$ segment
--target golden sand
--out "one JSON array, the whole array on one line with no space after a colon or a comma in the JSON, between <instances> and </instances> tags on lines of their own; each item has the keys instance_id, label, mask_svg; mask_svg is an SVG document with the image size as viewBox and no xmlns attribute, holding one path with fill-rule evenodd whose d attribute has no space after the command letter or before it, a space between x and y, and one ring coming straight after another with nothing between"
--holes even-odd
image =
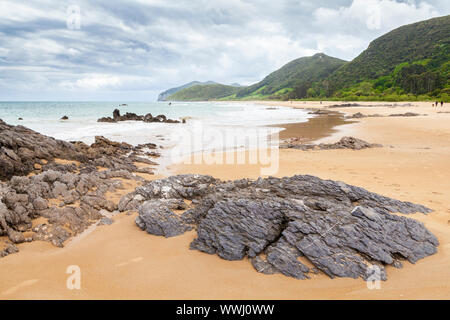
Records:
<instances>
[{"instance_id":1,"label":"golden sand","mask_svg":"<svg viewBox=\"0 0 450 320\"><path fill-rule=\"evenodd\" d=\"M69 160L57 158L56 159L55 157L54 162L58 164L69 165L74 164L78 167L81 163L78 161L73 160Z\"/></svg>"},{"instance_id":2,"label":"golden sand","mask_svg":"<svg viewBox=\"0 0 450 320\"><path fill-rule=\"evenodd\" d=\"M195 231L170 239L145 234L134 223L135 215L118 214L112 226L101 226L79 241L73 242L62 250L42 241L19 245L20 252L0 259L0 299L32 299L45 298L82 299L106 298L117 299L344 299L419 299L450 298L450 184L450 114L438 114L429 102L416 107L388 108L348 108L335 110L349 113L384 114L412 112L429 114L425 116L406 118L365 118L351 124L339 127L335 135L321 140L334 142L344 135L352 135L370 142L384 144L383 148L357 151L347 150L328 150L316 151L280 150L280 169L276 176L311 174L327 179L340 180L388 196L429 206L435 211L429 215L417 214L409 216L423 222L427 228L437 236L440 242L437 254L421 260L414 265L405 261L403 269L387 268L388 281L381 283L381 290L369 290L362 279L330 279L323 274L313 275L312 280L297 280L280 275L265 275L257 273L248 261L225 261L216 256L189 250L189 243L195 236ZM256 165L179 165L172 168L177 173L205 173L224 180L246 177L257 178L261 169ZM66 268L71 265L78 265L81 269L81 290L68 290ZM314 107L316 103L307 105L287 102L287 106ZM273 106L285 103L273 102ZM438 110L450 111L445 107Z\"/></svg>"}]
</instances>

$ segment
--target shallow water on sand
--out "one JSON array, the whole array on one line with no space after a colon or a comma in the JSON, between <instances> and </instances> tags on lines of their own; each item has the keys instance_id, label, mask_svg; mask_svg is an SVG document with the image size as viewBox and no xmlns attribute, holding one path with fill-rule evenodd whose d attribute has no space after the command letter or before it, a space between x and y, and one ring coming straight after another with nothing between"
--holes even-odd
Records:
<instances>
[{"instance_id":1,"label":"shallow water on sand","mask_svg":"<svg viewBox=\"0 0 450 320\"><path fill-rule=\"evenodd\" d=\"M306 122L311 116L304 110L287 107L269 107L251 103L203 102L172 102L170 106L168 102L129 102L124 106L119 106L125 102L0 102L0 118L10 124L25 126L43 134L67 141L75 140L92 143L96 136L100 135L115 141L123 141L134 145L149 142L155 143L163 147L163 156L160 162L169 163L169 157L168 150L172 150L178 146L177 155L203 151L217 151L233 148L245 147L248 145L241 139L254 140L257 146L268 144L267 137L275 132L279 132L283 129L272 125L291 123ZM131 112L142 115L150 113L154 116L163 114L172 119L187 118L187 124L147 123L132 121L126 121L118 123L98 123L96 119L106 116L112 116L112 112L117 107L122 113ZM64 115L69 116L69 120L59 120ZM231 146L225 140L235 141Z\"/></svg>"}]
</instances>

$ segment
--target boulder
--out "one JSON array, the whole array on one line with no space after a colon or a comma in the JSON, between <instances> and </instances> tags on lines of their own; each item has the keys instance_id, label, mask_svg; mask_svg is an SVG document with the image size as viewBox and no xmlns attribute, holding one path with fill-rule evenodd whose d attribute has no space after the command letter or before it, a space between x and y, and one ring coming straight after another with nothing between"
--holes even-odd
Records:
<instances>
[{"instance_id":1,"label":"boulder","mask_svg":"<svg viewBox=\"0 0 450 320\"><path fill-rule=\"evenodd\" d=\"M383 146L380 144L375 144L364 141L364 140L353 137L342 137L341 140L335 143L327 144L323 143L317 144L304 144L298 139L289 139L287 142L280 145L280 148L287 149L297 149L305 151L312 150L324 150L341 149L360 150L370 148L379 148Z\"/></svg>"},{"instance_id":2,"label":"boulder","mask_svg":"<svg viewBox=\"0 0 450 320\"><path fill-rule=\"evenodd\" d=\"M151 234L166 237L173 237L182 234L186 231L191 229L190 225L185 224L180 217L171 211L166 201L157 200L153 201L148 201L139 207L139 215L136 219L137 226Z\"/></svg>"},{"instance_id":3,"label":"boulder","mask_svg":"<svg viewBox=\"0 0 450 320\"><path fill-rule=\"evenodd\" d=\"M176 123L180 123L180 121L178 120L169 119L164 115L159 115L155 117L153 117L151 113L147 113L146 115L136 115L138 114L128 112L123 115L120 114L120 110L116 108L113 112L113 117L103 117L98 119L97 122L108 122L113 123L121 121L141 121L149 123L153 122Z\"/></svg>"},{"instance_id":4,"label":"boulder","mask_svg":"<svg viewBox=\"0 0 450 320\"><path fill-rule=\"evenodd\" d=\"M119 209L126 210L137 208L139 215L135 221L138 226L149 233L167 237L179 235L195 227L198 236L190 243L190 248L231 260L250 259L256 270L266 274L278 273L299 279L309 278L311 274L321 272L331 277L344 277L369 279L378 267L380 280L387 280L385 265L401 267L403 259L413 263L437 252L438 240L420 221L391 213L428 213L432 211L421 205L396 200L347 184L306 175L281 178L261 178L253 180L220 181L209 176L197 175L181 175L152 181L138 188L132 193L123 197ZM173 210L188 209L180 215ZM190 199L190 204L180 205Z\"/></svg>"}]
</instances>

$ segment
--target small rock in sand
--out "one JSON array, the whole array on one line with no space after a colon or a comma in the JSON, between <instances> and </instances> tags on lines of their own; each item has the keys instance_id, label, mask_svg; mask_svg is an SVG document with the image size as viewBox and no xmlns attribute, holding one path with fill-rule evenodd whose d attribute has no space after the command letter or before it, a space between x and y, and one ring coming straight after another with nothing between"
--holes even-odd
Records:
<instances>
[{"instance_id":1,"label":"small rock in sand","mask_svg":"<svg viewBox=\"0 0 450 320\"><path fill-rule=\"evenodd\" d=\"M108 217L104 217L100 219L99 224L100 225L110 225L114 223L114 220Z\"/></svg>"}]
</instances>

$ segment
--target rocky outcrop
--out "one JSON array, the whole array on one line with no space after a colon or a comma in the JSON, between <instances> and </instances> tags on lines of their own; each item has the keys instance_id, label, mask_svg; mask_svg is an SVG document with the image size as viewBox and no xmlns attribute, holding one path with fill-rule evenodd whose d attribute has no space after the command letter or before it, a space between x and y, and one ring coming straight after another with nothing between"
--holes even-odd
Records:
<instances>
[{"instance_id":1,"label":"rocky outcrop","mask_svg":"<svg viewBox=\"0 0 450 320\"><path fill-rule=\"evenodd\" d=\"M410 112L394 114L392 114L385 116L378 114L371 114L367 115L360 113L362 112L358 112L354 114L345 118L350 119L356 119L372 117L407 117L424 116L428 116L425 114L421 114Z\"/></svg>"},{"instance_id":2,"label":"rocky outcrop","mask_svg":"<svg viewBox=\"0 0 450 320\"><path fill-rule=\"evenodd\" d=\"M147 201L139 207L139 215L136 220L136 224L143 230L146 230L148 233L160 236L171 237L182 234L188 230L193 228L184 223L180 216L171 211L175 209L181 210L185 208L183 201L159 199L152 201Z\"/></svg>"},{"instance_id":3,"label":"rocky outcrop","mask_svg":"<svg viewBox=\"0 0 450 320\"><path fill-rule=\"evenodd\" d=\"M358 119L370 117L381 117L383 116L379 114L375 114L367 115L360 113L362 112L358 112L350 116L345 117L348 119Z\"/></svg>"},{"instance_id":4,"label":"rocky outcrop","mask_svg":"<svg viewBox=\"0 0 450 320\"><path fill-rule=\"evenodd\" d=\"M427 114L420 114L412 112L405 112L407 113L391 114L390 113L389 117L408 117L423 116L427 116Z\"/></svg>"},{"instance_id":5,"label":"rocky outcrop","mask_svg":"<svg viewBox=\"0 0 450 320\"><path fill-rule=\"evenodd\" d=\"M152 122L176 123L180 123L180 121L178 120L169 119L164 115L160 115L153 117L151 113L145 114L147 115L138 115L134 113L130 113L128 112L123 115L120 115L120 111L116 108L113 112L113 117L103 117L97 120L97 122L104 122L115 123L121 121L141 121L149 123Z\"/></svg>"},{"instance_id":6,"label":"rocky outcrop","mask_svg":"<svg viewBox=\"0 0 450 320\"><path fill-rule=\"evenodd\" d=\"M322 150L343 149L360 150L370 148L378 148L383 146L380 144L375 144L369 143L363 140L353 137L342 137L341 140L335 143L329 144L319 143L321 144L303 144L300 139L294 138L289 139L279 146L283 149L297 149L305 151L312 150Z\"/></svg>"},{"instance_id":7,"label":"rocky outcrop","mask_svg":"<svg viewBox=\"0 0 450 320\"><path fill-rule=\"evenodd\" d=\"M90 146L82 142L65 142L48 137L21 126L10 126L0 120L0 179L0 218L0 236L5 236L9 239L7 243L0 243L0 257L17 251L15 244L37 240L48 241L59 247L63 246L66 240L80 233L93 223L110 224L109 216L104 214L118 211L118 204L108 200L107 193L123 188L121 180L136 180L141 183L146 180L134 174L139 172L152 173L152 169L137 167L134 162L156 165L157 164L148 158L160 155L154 151L158 146L151 143L134 146L125 143L115 142L99 136ZM58 161L62 159L70 161Z\"/></svg>"},{"instance_id":8,"label":"rocky outcrop","mask_svg":"<svg viewBox=\"0 0 450 320\"><path fill-rule=\"evenodd\" d=\"M69 171L73 172L78 169L85 171L95 171L97 167L103 167L115 170L126 170L136 172L144 171L136 166L133 162L146 162L150 164L157 164L147 158L160 155L153 150L158 147L151 143L139 145L135 147L128 144L111 141L101 136L95 137L95 142L90 146L82 142L68 142L55 139L38 133L22 126L11 126L0 120L0 180L9 179L13 176L27 175L32 172L37 173L50 169L60 171ZM81 162L80 168L70 165L63 165L53 162L57 158Z\"/></svg>"},{"instance_id":9,"label":"rocky outcrop","mask_svg":"<svg viewBox=\"0 0 450 320\"><path fill-rule=\"evenodd\" d=\"M326 108L339 108L358 107L409 107L414 106L410 103L406 103L400 104L395 103L391 104L380 104L372 105L353 103L346 103L342 104L338 104L329 106Z\"/></svg>"},{"instance_id":10,"label":"rocky outcrop","mask_svg":"<svg viewBox=\"0 0 450 320\"><path fill-rule=\"evenodd\" d=\"M107 199L104 194L122 188L122 183L115 178L144 180L127 171L120 171L109 170L79 174L68 172L61 172L50 170L28 177L22 177L16 176L6 183L0 184L0 236L6 235L12 243L19 243L27 241L38 240L50 241L57 246L61 246L70 237L78 234L84 230L90 225L103 217L101 210L112 212L118 209L117 204ZM33 226L32 220L39 217L45 218L46 222ZM25 238L24 232L33 231L31 238Z\"/></svg>"},{"instance_id":11,"label":"rocky outcrop","mask_svg":"<svg viewBox=\"0 0 450 320\"><path fill-rule=\"evenodd\" d=\"M140 216L135 220L138 226L149 233L168 237L180 234L195 226L197 237L189 247L211 254L216 254L225 260L237 260L249 258L257 271L268 274L279 273L299 279L308 278L311 273L323 272L331 277L346 277L367 279L373 272L373 265L378 268L380 278L386 280L386 264L401 268L403 259L413 263L437 252L438 240L421 223L408 217L392 214L398 212L406 214L418 212L429 213L430 209L423 206L388 198L345 183L321 179L311 176L299 176L253 180L219 181L209 176L197 175L182 175L149 182L122 198L119 204L119 210L138 210ZM176 212L182 209L187 209L182 213Z\"/></svg>"}]
</instances>

